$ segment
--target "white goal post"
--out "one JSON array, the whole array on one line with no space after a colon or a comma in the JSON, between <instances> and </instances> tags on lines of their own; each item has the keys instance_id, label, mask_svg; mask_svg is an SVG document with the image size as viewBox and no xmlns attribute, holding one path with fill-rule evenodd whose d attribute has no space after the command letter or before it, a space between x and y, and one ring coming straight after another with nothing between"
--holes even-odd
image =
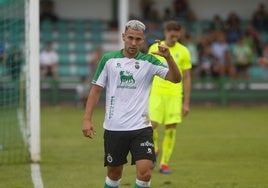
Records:
<instances>
[{"instance_id":1,"label":"white goal post","mask_svg":"<svg viewBox=\"0 0 268 188\"><path fill-rule=\"evenodd\" d=\"M26 30L26 45L28 45L27 50L28 49L26 56L26 60L27 64L26 69L26 81L27 95L26 93L27 99L27 103L28 121L27 121L30 133L29 138L29 143L30 157L32 162L39 162L41 158L40 155L40 76L39 51L40 47L39 40L39 0L26 0L26 9L25 14L27 20L26 21L27 24L25 28Z\"/></svg>"}]
</instances>

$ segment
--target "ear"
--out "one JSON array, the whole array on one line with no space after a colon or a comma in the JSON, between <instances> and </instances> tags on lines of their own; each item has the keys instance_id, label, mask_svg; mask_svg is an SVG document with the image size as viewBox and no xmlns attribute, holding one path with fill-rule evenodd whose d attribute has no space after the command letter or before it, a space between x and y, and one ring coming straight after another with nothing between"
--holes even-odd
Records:
<instances>
[{"instance_id":1,"label":"ear","mask_svg":"<svg viewBox=\"0 0 268 188\"><path fill-rule=\"evenodd\" d=\"M125 40L125 33L122 33L122 38L124 42Z\"/></svg>"}]
</instances>

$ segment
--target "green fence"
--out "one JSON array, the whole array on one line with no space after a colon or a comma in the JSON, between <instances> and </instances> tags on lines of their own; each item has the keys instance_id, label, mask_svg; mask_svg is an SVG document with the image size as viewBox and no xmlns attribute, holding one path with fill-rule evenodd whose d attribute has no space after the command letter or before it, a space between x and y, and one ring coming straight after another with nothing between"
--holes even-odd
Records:
<instances>
[{"instance_id":1,"label":"green fence","mask_svg":"<svg viewBox=\"0 0 268 188\"><path fill-rule=\"evenodd\" d=\"M233 101L242 102L255 101L259 101L268 102L268 81L263 79L240 80L234 80L223 78L219 80L210 80L212 79L204 80L194 80L192 83L192 90L191 97L192 101L198 100L217 101L220 105L224 106Z\"/></svg>"},{"instance_id":2,"label":"green fence","mask_svg":"<svg viewBox=\"0 0 268 188\"><path fill-rule=\"evenodd\" d=\"M242 80L233 80L224 78L220 80L203 79L205 80L200 79L192 81L192 85L191 100L193 104L196 101L202 102L207 101L212 101L217 103L223 106L228 105L228 103L234 101L238 102L261 101L268 103L268 81L263 79L252 79L248 81ZM78 81L72 81L62 80L58 81L51 79L46 79L41 82L42 89L41 94L42 101L54 105L60 104L63 102L75 103L75 97L76 93L75 91L75 87ZM104 99L104 93L102 99Z\"/></svg>"}]
</instances>

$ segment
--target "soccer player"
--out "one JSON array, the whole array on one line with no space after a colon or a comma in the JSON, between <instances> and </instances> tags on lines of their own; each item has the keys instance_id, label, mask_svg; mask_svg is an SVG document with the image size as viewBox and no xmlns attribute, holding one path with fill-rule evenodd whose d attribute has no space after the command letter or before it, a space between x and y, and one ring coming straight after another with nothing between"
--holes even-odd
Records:
<instances>
[{"instance_id":1,"label":"soccer player","mask_svg":"<svg viewBox=\"0 0 268 188\"><path fill-rule=\"evenodd\" d=\"M89 93L83 123L82 130L84 137L92 138L96 132L92 120L93 111L99 100L103 88L106 88L106 106L105 119L103 124L104 130L104 164L107 168L107 173L104 188L118 188L122 176L124 164L127 164L127 156L130 151L132 158L131 164L136 166L136 175L135 188L146 188L150 187L151 174L153 163L155 160L155 154L152 136L153 132L148 113L148 100L152 82L155 75L172 82L177 83L181 81L181 77L179 69L173 59L167 46L160 43L154 53L164 58L168 64L168 67L161 63L158 59L151 55L141 53L140 50L144 42L145 38L144 34L145 30L145 25L141 22L137 20L130 20L126 25L122 38L124 42L124 49L104 54L100 61L92 82L92 87Z\"/></svg>"},{"instance_id":2,"label":"soccer player","mask_svg":"<svg viewBox=\"0 0 268 188\"><path fill-rule=\"evenodd\" d=\"M153 136L156 154L157 155L161 151L162 153L160 164L159 172L165 174L170 174L171 172L168 166L169 161L172 154L175 142L176 136L176 125L182 121L182 115L185 116L189 113L191 76L190 75L191 65L190 54L188 50L185 46L178 42L180 35L181 27L179 23L175 21L165 21L164 32L165 40L160 43L168 46L171 54L181 72L182 78L183 83L173 83L156 76L153 81L149 104L149 110L153 128L154 129ZM165 132L163 141L162 146L162 151L159 148L158 143L158 133L156 127L160 124L165 124ZM151 53L157 49L159 44L157 43L152 45L149 49L149 53ZM155 55L162 63L167 62L162 56Z\"/></svg>"}]
</instances>

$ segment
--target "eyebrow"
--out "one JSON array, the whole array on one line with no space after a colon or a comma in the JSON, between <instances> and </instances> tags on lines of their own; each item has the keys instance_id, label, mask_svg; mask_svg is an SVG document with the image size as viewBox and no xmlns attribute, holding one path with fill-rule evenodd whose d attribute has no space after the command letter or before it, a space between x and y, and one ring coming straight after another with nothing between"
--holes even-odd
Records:
<instances>
[{"instance_id":1,"label":"eyebrow","mask_svg":"<svg viewBox=\"0 0 268 188\"><path fill-rule=\"evenodd\" d=\"M135 37L131 35L127 35L127 38L131 38L137 40L143 40L143 38L141 37Z\"/></svg>"}]
</instances>

